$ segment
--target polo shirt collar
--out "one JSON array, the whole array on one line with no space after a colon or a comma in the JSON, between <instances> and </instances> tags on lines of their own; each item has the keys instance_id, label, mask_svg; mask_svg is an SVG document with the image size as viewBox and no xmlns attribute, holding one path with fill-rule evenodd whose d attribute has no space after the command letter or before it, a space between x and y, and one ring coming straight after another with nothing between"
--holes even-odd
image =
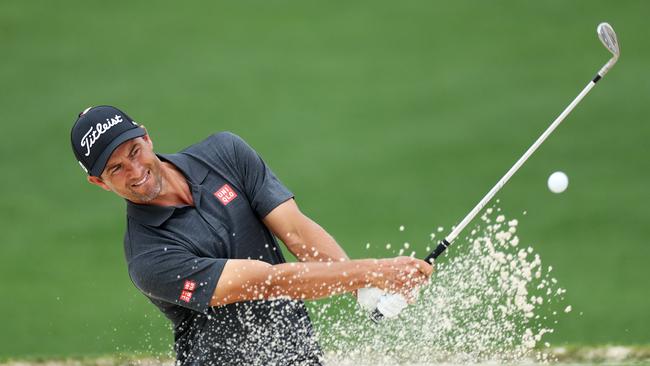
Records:
<instances>
[{"instance_id":1,"label":"polo shirt collar","mask_svg":"<svg viewBox=\"0 0 650 366\"><path fill-rule=\"evenodd\" d=\"M190 182L196 185L200 185L205 179L209 171L207 167L202 163L188 155L181 153L175 154L156 154L163 161L169 162L176 166L185 176Z\"/></svg>"},{"instance_id":2,"label":"polo shirt collar","mask_svg":"<svg viewBox=\"0 0 650 366\"><path fill-rule=\"evenodd\" d=\"M127 216L132 219L148 226L159 226L169 219L178 207L174 206L145 205L141 204L137 204L127 200ZM208 168L203 164L182 153L177 154L156 154L160 159L171 163L179 169L188 180L190 187L200 185L204 181L208 174Z\"/></svg>"},{"instance_id":3,"label":"polo shirt collar","mask_svg":"<svg viewBox=\"0 0 650 366\"><path fill-rule=\"evenodd\" d=\"M141 204L137 204L127 200L127 217L145 225L157 227L161 225L168 219L169 219L177 207L171 206L145 205Z\"/></svg>"}]
</instances>

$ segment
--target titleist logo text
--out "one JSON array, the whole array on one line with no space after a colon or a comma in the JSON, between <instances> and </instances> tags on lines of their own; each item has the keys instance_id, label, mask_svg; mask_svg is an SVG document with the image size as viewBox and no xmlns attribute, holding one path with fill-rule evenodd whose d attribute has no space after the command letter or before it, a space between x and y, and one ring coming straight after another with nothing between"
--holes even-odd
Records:
<instances>
[{"instance_id":1,"label":"titleist logo text","mask_svg":"<svg viewBox=\"0 0 650 366\"><path fill-rule=\"evenodd\" d=\"M123 122L122 116L116 114L114 118L106 119L107 123L98 123L93 127L91 127L87 133L82 137L81 144L82 147L86 147L86 151L85 156L89 156L91 148L101 135L105 133L112 127L119 123Z\"/></svg>"}]
</instances>

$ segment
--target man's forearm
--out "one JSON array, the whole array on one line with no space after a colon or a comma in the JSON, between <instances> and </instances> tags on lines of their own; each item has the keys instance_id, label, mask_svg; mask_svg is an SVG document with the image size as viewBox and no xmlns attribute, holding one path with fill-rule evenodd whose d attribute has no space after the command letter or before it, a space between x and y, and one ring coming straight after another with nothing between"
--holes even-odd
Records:
<instances>
[{"instance_id":1,"label":"man's forearm","mask_svg":"<svg viewBox=\"0 0 650 366\"><path fill-rule=\"evenodd\" d=\"M365 260L319 263L312 262L304 263L285 263L272 266L270 270L272 279L268 283L266 295L270 298L284 297L311 300L349 292L371 285L373 281L371 270L373 260Z\"/></svg>"},{"instance_id":2,"label":"man's forearm","mask_svg":"<svg viewBox=\"0 0 650 366\"><path fill-rule=\"evenodd\" d=\"M367 259L340 262L329 262L285 263L274 265L254 260L229 260L219 280L211 302L212 307L242 301L269 299L285 297L293 299L299 299L312 300L353 291L360 288L370 286L379 281L381 276L373 273L372 269L376 260Z\"/></svg>"}]
</instances>

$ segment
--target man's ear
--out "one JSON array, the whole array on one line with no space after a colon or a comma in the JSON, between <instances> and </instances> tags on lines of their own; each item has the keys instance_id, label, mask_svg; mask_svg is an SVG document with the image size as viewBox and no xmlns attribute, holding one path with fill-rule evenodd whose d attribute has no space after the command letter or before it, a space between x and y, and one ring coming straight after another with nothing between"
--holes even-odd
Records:
<instances>
[{"instance_id":1,"label":"man's ear","mask_svg":"<svg viewBox=\"0 0 650 366\"><path fill-rule=\"evenodd\" d=\"M88 176L87 179L88 182L94 185L98 186L107 191L111 191L111 190L108 185L105 184L103 180L99 177L93 176Z\"/></svg>"},{"instance_id":2,"label":"man's ear","mask_svg":"<svg viewBox=\"0 0 650 366\"><path fill-rule=\"evenodd\" d=\"M142 136L142 138L153 150L153 142L148 134L148 133L144 125L141 125L139 126L145 130L145 135Z\"/></svg>"}]
</instances>

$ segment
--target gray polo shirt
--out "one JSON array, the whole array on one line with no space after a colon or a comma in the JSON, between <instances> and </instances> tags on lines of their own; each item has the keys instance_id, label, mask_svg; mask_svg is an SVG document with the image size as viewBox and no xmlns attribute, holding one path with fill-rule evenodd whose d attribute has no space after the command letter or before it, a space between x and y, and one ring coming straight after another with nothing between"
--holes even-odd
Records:
<instances>
[{"instance_id":1,"label":"gray polo shirt","mask_svg":"<svg viewBox=\"0 0 650 366\"><path fill-rule=\"evenodd\" d=\"M308 365L320 364L321 352L313 334L311 323L302 301L279 300L242 302L218 307L210 307L209 303L225 264L230 259L252 259L274 264L286 262L276 240L261 220L277 206L293 197L292 193L284 187L255 151L236 135L229 133L218 133L176 154L158 156L176 166L186 176L195 206L172 207L168 206L140 205L127 201L127 225L124 248L130 277L137 288L173 322L178 365L184 365L285 365L289 364Z\"/></svg>"}]
</instances>

